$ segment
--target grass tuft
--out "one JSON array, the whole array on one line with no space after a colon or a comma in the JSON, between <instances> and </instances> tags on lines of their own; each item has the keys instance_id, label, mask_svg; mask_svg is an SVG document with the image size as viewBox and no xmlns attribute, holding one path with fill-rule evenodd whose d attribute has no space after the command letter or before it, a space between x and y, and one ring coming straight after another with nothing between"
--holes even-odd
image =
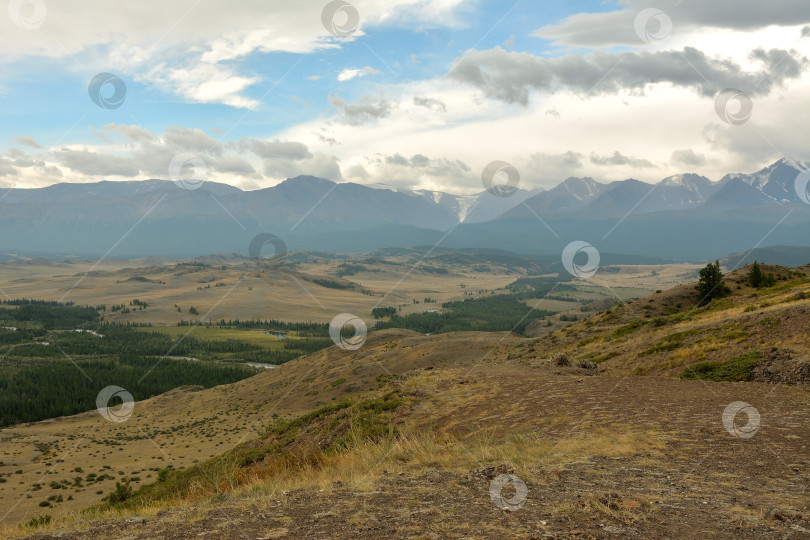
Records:
<instances>
[{"instance_id":1,"label":"grass tuft","mask_svg":"<svg viewBox=\"0 0 810 540\"><path fill-rule=\"evenodd\" d=\"M701 362L688 366L680 376L681 379L713 381L729 381L734 382L750 380L752 371L761 358L760 352L750 352L725 362L707 361Z\"/></svg>"}]
</instances>

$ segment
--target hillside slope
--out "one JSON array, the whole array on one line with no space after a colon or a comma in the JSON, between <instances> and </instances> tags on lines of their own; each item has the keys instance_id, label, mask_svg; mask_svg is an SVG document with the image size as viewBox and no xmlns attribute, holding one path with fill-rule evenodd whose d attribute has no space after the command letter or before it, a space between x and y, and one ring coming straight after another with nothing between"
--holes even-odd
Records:
<instances>
[{"instance_id":1,"label":"hillside slope","mask_svg":"<svg viewBox=\"0 0 810 540\"><path fill-rule=\"evenodd\" d=\"M618 376L629 374L651 374L671 376L688 375L688 367L699 362L728 363L746 354L758 357L758 367L751 372L751 379L777 383L784 377L786 382L810 383L810 373L806 364L810 358L810 265L793 269L762 264L763 271L775 275L776 286L757 289L752 288L746 280L750 265L725 275L725 284L732 293L703 307L696 307L699 298L694 284L682 285L599 314L560 332L545 336L531 345L534 350L567 352L574 360L588 360L599 364L600 372Z\"/></svg>"},{"instance_id":2,"label":"hillside slope","mask_svg":"<svg viewBox=\"0 0 810 540\"><path fill-rule=\"evenodd\" d=\"M810 484L808 366L809 266L796 269L764 267L781 278L774 287L755 290L740 282L745 268L726 277L733 294L696 310L694 287L684 285L594 316L567 329L536 339L501 333L465 333L424 336L401 330L374 331L360 351L328 349L238 383L202 391L180 389L137 404L134 415L124 424L106 423L96 412L2 430L4 473L21 470L0 487L7 523L20 523L45 513L36 504L53 493L45 487L24 498L33 474L59 481L78 466L87 472L111 471L117 478L139 476L123 502L64 517L35 529L8 527L5 534L50 538L60 530L60 538L188 538L201 536L257 538L484 537L777 537L810 535ZM101 500L88 485L49 512L59 516ZM514 511L504 510L492 482L508 472L526 484L525 494L507 486L501 496L516 502ZM723 424L724 410L741 401L757 410L759 421L749 438L744 413ZM743 383L678 379L678 375L716 379L753 379ZM175 471L159 472L171 463Z\"/></svg>"}]
</instances>

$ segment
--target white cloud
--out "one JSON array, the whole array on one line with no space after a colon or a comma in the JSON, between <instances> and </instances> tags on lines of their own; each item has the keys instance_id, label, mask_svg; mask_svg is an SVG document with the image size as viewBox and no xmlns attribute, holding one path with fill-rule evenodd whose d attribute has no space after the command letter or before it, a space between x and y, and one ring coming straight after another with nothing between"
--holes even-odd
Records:
<instances>
[{"instance_id":1,"label":"white cloud","mask_svg":"<svg viewBox=\"0 0 810 540\"><path fill-rule=\"evenodd\" d=\"M632 52L612 53L597 51L585 55L571 54L550 58L524 53L513 53L497 47L490 50L470 52L457 60L449 75L457 81L477 87L489 98L527 105L532 91L545 92L570 91L586 97L591 94L617 93L624 90L639 92L649 91L650 86L664 84L693 89L703 96L713 96L721 88L744 88L750 96L768 94L774 87L800 77L810 64L807 58L797 51L757 48L750 51L749 58L759 66L754 70L747 70L742 66L725 58L714 58L693 47L688 47L681 51Z\"/></svg>"},{"instance_id":2,"label":"white cloud","mask_svg":"<svg viewBox=\"0 0 810 540\"><path fill-rule=\"evenodd\" d=\"M810 120L810 78L797 58L810 55L810 39L800 39L803 25L736 30L756 22L756 17L729 15L730 28L706 30L711 15L678 26L666 43L627 52L598 51L592 55L541 55L495 49L469 52L457 59L455 75L376 86L377 93L364 98L332 96L330 108L314 119L295 124L263 137L243 138L223 144L200 129L173 127L158 136L137 125L108 124L101 144L41 149L28 145L31 155L6 153L0 162L0 172L20 186L53 181L60 174L72 182L99 179L106 173L165 178L168 161L180 150L203 153L213 180L257 187L299 174L465 193L481 191L480 170L492 160L506 160L519 168L523 185L550 187L571 174L606 181L633 177L652 182L678 172L697 172L716 179L729 170L752 171L783 155L795 159L810 159L803 134ZM114 17L111 6L103 5L87 21L67 10L74 0L49 7L48 30L66 49L25 33L13 47L15 31L0 43L0 57L34 52L44 55L78 54L99 44L98 65L111 66L187 100L249 108L259 106L248 94L264 75L246 71L251 63L239 61L254 52L308 52L341 46L344 42L326 35L319 21L320 7L248 0L240 11L221 3L203 2L182 20L183 9L172 3L162 5L166 36L155 35L155 17L134 3L130 18ZM458 1L399 0L389 3L356 2L362 27L412 24L413 29L438 24L429 17L460 12ZM731 85L751 86L755 110L744 126L727 125L716 116L712 96L717 89ZM598 16L583 27L558 25L560 43L589 42L595 46L616 41L617 28L598 29ZM341 71L345 81L362 76L368 67ZM293 76L318 80L311 67ZM451 16L443 25L461 24ZM605 85L589 94L594 84ZM421 16L423 25L410 23ZM142 3L155 9L153 0Z\"/></svg>"},{"instance_id":3,"label":"white cloud","mask_svg":"<svg viewBox=\"0 0 810 540\"><path fill-rule=\"evenodd\" d=\"M375 179L380 183L396 187L410 189L423 189L441 191L449 185L469 183L475 178L476 174L463 161L438 157L431 157L421 154L406 156L400 154L386 155L377 154L372 156L367 156L346 168L346 175L347 179L362 183Z\"/></svg>"},{"instance_id":4,"label":"white cloud","mask_svg":"<svg viewBox=\"0 0 810 540\"><path fill-rule=\"evenodd\" d=\"M429 109L437 111L446 112L447 108L445 103L438 99L421 96L413 96L413 103L416 105L428 108Z\"/></svg>"},{"instance_id":5,"label":"white cloud","mask_svg":"<svg viewBox=\"0 0 810 540\"><path fill-rule=\"evenodd\" d=\"M555 45L571 47L603 47L619 45L640 46L644 44L635 32L634 24L639 13L645 8L655 8L663 11L673 23L673 33L691 33L697 30L704 30L708 27L737 30L751 30L763 29L769 26L793 26L810 22L810 14L805 0L771 0L767 2L741 2L737 0L690 0L669 4L651 0L625 0L623 9L596 13L577 13L566 18L560 23L544 26L535 32L535 36L552 40Z\"/></svg>"},{"instance_id":6,"label":"white cloud","mask_svg":"<svg viewBox=\"0 0 810 540\"><path fill-rule=\"evenodd\" d=\"M349 38L336 38L328 33L321 20L321 12L326 2L290 2L283 0L245 0L236 5L213 0L189 3L146 0L127 4L125 8L114 2L96 2L89 8L83 0L48 1L46 17L40 29L24 30L12 24L8 17L2 18L4 40L0 40L0 63L40 57L59 58L71 56L82 71L114 71L120 75L150 84L190 102L205 103L221 103L239 108L256 108L257 101L245 95L245 91L260 80L256 74L242 73L235 61L255 53L284 53L303 54L340 47L342 42L363 36L363 27L410 25L452 26L457 24L454 14L461 4L461 0L360 0L353 2L360 15L360 29Z\"/></svg>"},{"instance_id":7,"label":"white cloud","mask_svg":"<svg viewBox=\"0 0 810 540\"><path fill-rule=\"evenodd\" d=\"M746 125L734 126L723 123L716 115L712 96L703 97L688 87L676 87L667 83L651 85L642 94L617 87L614 93L592 95L585 99L571 92L538 93L524 106L483 98L475 86L461 85L442 77L398 85L384 90L391 104L384 117L375 122L358 123L336 122L340 115L317 119L288 128L278 136L304 142L313 151L332 152L339 157L344 176L356 182L429 186L446 191L470 193L480 191L480 170L494 159L513 163L520 171L522 185L551 187L568 176L591 176L600 181L620 180L631 177L652 183L672 174L692 171L717 179L728 171L754 171L784 155L794 159L809 159L802 134L810 119L810 74L804 73L797 78L785 79L783 86L771 85L768 92L754 97L754 113ZM409 157L420 153L434 160L462 161L470 168L470 174L448 173L446 177L407 178L398 170L377 163L374 157L398 155ZM783 36L768 29L755 33L745 33L747 46L766 50L785 44ZM328 145L316 135L328 124L331 139L341 141L339 146ZM425 105L429 102L446 104L446 111ZM810 53L809 44L797 49L802 56ZM723 37L735 41L741 38L736 32ZM689 148L694 156L675 151Z\"/></svg>"},{"instance_id":8,"label":"white cloud","mask_svg":"<svg viewBox=\"0 0 810 540\"><path fill-rule=\"evenodd\" d=\"M26 146L37 148L41 148L41 145L35 140L32 137L20 135L13 138L13 142Z\"/></svg>"},{"instance_id":9,"label":"white cloud","mask_svg":"<svg viewBox=\"0 0 810 540\"><path fill-rule=\"evenodd\" d=\"M295 160L277 158L269 159L265 159L263 163L263 169L264 175L275 182L301 175L310 175L328 179L334 181L341 181L343 178L337 158L333 155L318 152L305 159Z\"/></svg>"},{"instance_id":10,"label":"white cloud","mask_svg":"<svg viewBox=\"0 0 810 540\"><path fill-rule=\"evenodd\" d=\"M133 178L139 174L140 170L132 160L121 159L117 156L109 154L82 150L63 149L54 152L55 158L69 169L81 174L92 177L102 177L113 176Z\"/></svg>"},{"instance_id":11,"label":"white cloud","mask_svg":"<svg viewBox=\"0 0 810 540\"><path fill-rule=\"evenodd\" d=\"M680 167L684 166L689 167L701 167L705 165L707 161L705 155L697 153L691 149L674 150L671 156L671 161L675 166Z\"/></svg>"},{"instance_id":12,"label":"white cloud","mask_svg":"<svg viewBox=\"0 0 810 540\"><path fill-rule=\"evenodd\" d=\"M232 173L238 176L257 178L261 178L261 176L257 174L252 164L240 156L232 155L226 155L216 163L215 167L216 171L224 173Z\"/></svg>"},{"instance_id":13,"label":"white cloud","mask_svg":"<svg viewBox=\"0 0 810 540\"><path fill-rule=\"evenodd\" d=\"M602 156L592 153L589 158L592 163L605 166L626 166L628 165L637 168L652 168L656 167L653 163L646 159L627 156L618 151L614 151L612 154Z\"/></svg>"},{"instance_id":14,"label":"white cloud","mask_svg":"<svg viewBox=\"0 0 810 540\"><path fill-rule=\"evenodd\" d=\"M373 75L381 73L381 72L369 66L365 66L364 68L360 69L345 69L340 72L337 77L337 81L344 82L355 78L362 77L369 75Z\"/></svg>"},{"instance_id":15,"label":"white cloud","mask_svg":"<svg viewBox=\"0 0 810 540\"><path fill-rule=\"evenodd\" d=\"M337 96L333 96L328 99L333 106L341 112L340 119L345 123L352 125L360 125L372 120L384 118L389 115L392 109L392 105L383 95L377 101L368 96L350 104L343 99Z\"/></svg>"},{"instance_id":16,"label":"white cloud","mask_svg":"<svg viewBox=\"0 0 810 540\"><path fill-rule=\"evenodd\" d=\"M311 153L305 144L294 141L288 141L272 140L268 141L251 138L243 138L239 143L239 147L244 150L248 149L257 156L267 159L302 160L313 157Z\"/></svg>"},{"instance_id":17,"label":"white cloud","mask_svg":"<svg viewBox=\"0 0 810 540\"><path fill-rule=\"evenodd\" d=\"M258 105L259 101L240 95L244 90L258 81L255 77L248 78L237 75L234 71L218 64L199 64L186 68L174 68L165 63L160 63L139 78L156 85L165 91L179 95L190 102L203 103L221 103L235 107L253 109Z\"/></svg>"},{"instance_id":18,"label":"white cloud","mask_svg":"<svg viewBox=\"0 0 810 540\"><path fill-rule=\"evenodd\" d=\"M123 135L128 140L136 142L142 142L153 141L157 138L154 134L140 126L136 125L130 125L111 123L104 126L105 131L109 133L117 133Z\"/></svg>"},{"instance_id":19,"label":"white cloud","mask_svg":"<svg viewBox=\"0 0 810 540\"><path fill-rule=\"evenodd\" d=\"M549 188L554 186L567 177L578 175L582 170L584 157L580 152L567 151L556 154L541 152L536 152L525 158L518 159L514 164L521 174L521 181L524 185Z\"/></svg>"}]
</instances>

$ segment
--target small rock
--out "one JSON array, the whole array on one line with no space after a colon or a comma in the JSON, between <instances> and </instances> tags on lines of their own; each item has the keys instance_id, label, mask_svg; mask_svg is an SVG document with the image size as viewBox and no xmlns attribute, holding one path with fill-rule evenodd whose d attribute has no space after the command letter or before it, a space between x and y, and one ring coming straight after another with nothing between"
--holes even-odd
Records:
<instances>
[{"instance_id":1,"label":"small rock","mask_svg":"<svg viewBox=\"0 0 810 540\"><path fill-rule=\"evenodd\" d=\"M579 362L579 367L586 369L597 369L597 364L587 359L581 359Z\"/></svg>"},{"instance_id":2,"label":"small rock","mask_svg":"<svg viewBox=\"0 0 810 540\"><path fill-rule=\"evenodd\" d=\"M785 521L786 518L783 511L779 509L772 509L766 514L766 519L771 519L781 521Z\"/></svg>"},{"instance_id":3,"label":"small rock","mask_svg":"<svg viewBox=\"0 0 810 540\"><path fill-rule=\"evenodd\" d=\"M551 356L550 359L552 363L558 366L566 366L570 365L570 361L567 352L560 352Z\"/></svg>"},{"instance_id":4,"label":"small rock","mask_svg":"<svg viewBox=\"0 0 810 540\"><path fill-rule=\"evenodd\" d=\"M288 535L288 528L278 528L269 531L264 535L257 538L257 540L268 540L280 538L284 537Z\"/></svg>"},{"instance_id":5,"label":"small rock","mask_svg":"<svg viewBox=\"0 0 810 540\"><path fill-rule=\"evenodd\" d=\"M480 467L473 470L465 476L466 479L479 478L485 478L489 480L492 480L502 474L514 474L514 468L506 464L502 464L495 467Z\"/></svg>"}]
</instances>

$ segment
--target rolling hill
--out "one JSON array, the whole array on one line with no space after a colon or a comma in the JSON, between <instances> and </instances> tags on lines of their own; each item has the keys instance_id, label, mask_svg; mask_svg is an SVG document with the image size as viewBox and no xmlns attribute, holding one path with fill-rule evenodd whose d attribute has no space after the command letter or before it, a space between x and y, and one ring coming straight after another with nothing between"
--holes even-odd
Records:
<instances>
[{"instance_id":1,"label":"rolling hill","mask_svg":"<svg viewBox=\"0 0 810 540\"><path fill-rule=\"evenodd\" d=\"M41 514L35 504L52 492L29 488L45 469L58 481L80 466L85 473L109 470L118 480L138 476L140 489L88 511L5 533L36 538L183 538L205 534L267 538L339 538L426 534L442 537L570 536L775 538L810 529L806 492L810 463L807 452L810 370L810 264L797 269L765 266L777 278L774 286L755 290L745 283L746 267L725 276L731 294L697 309L694 285L684 285L599 313L566 329L538 338L472 332L426 336L403 330L374 331L356 353L332 347L245 380L207 390L186 387L136 404L135 413L124 425L106 422L94 411L72 417L3 429L3 475L22 485L0 484L3 501L14 501L13 520L26 521ZM86 507L101 498L85 489L71 489L72 499L58 505L62 512ZM757 422L752 435L744 415L724 424L724 411L738 403L757 409ZM503 474L516 475L527 491L499 492L493 485ZM20 499L21 487L35 497Z\"/></svg>"}]
</instances>

